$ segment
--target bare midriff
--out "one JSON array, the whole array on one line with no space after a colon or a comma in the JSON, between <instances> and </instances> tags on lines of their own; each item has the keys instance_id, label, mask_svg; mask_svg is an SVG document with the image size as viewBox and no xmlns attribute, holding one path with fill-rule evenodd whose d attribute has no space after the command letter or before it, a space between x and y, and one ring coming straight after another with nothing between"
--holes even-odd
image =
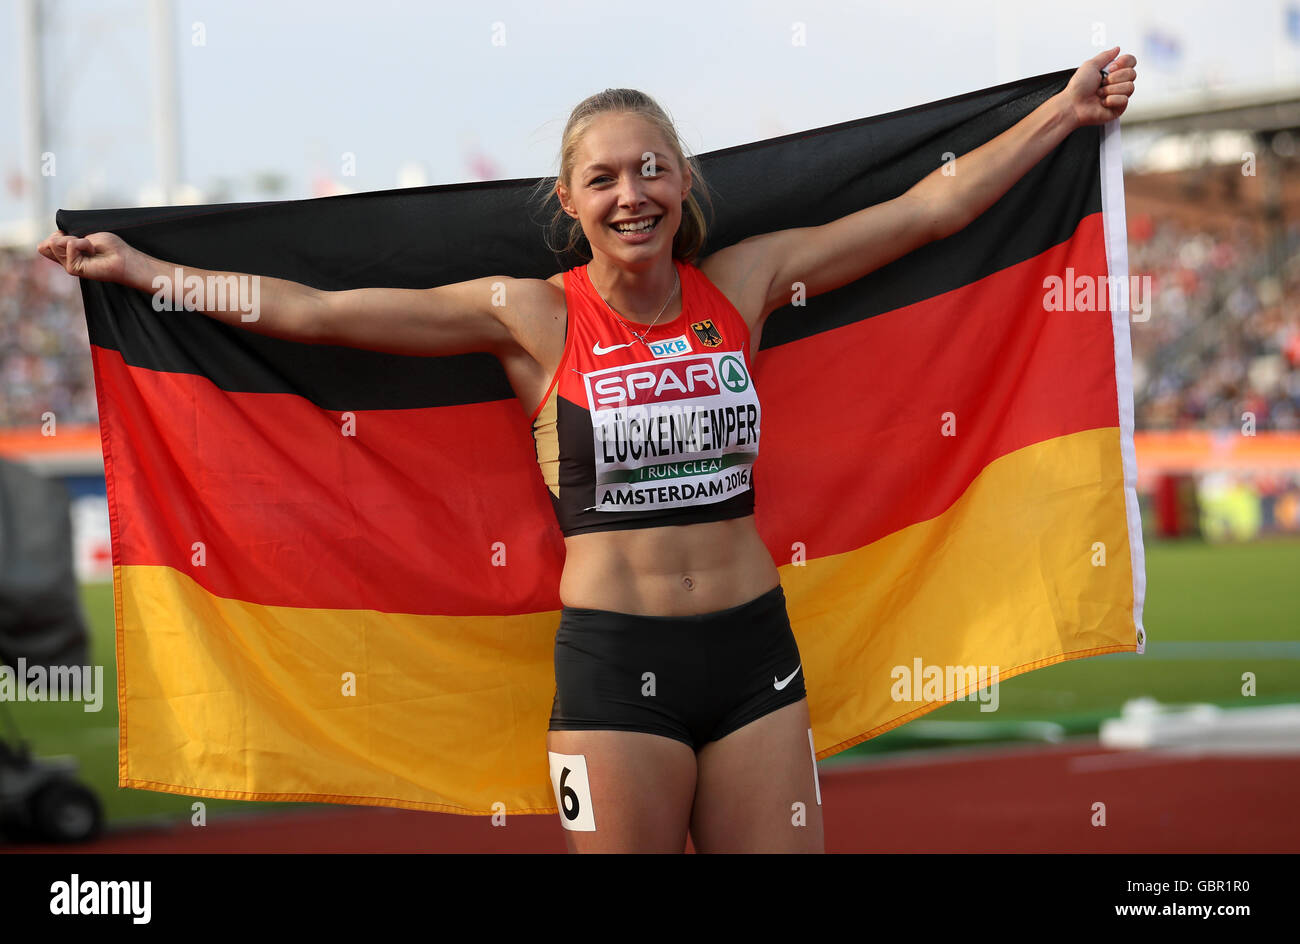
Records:
<instances>
[{"instance_id":1,"label":"bare midriff","mask_svg":"<svg viewBox=\"0 0 1300 944\"><path fill-rule=\"evenodd\" d=\"M740 518L695 524L577 534L566 538L566 559L558 591L563 605L651 616L694 615L734 607L758 597L779 584L779 573L756 528L753 515Z\"/></svg>"}]
</instances>

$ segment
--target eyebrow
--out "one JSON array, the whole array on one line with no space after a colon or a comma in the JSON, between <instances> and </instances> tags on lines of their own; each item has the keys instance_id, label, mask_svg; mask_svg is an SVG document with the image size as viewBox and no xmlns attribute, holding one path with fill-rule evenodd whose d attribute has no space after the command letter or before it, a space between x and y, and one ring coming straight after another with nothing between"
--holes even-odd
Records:
<instances>
[{"instance_id":1,"label":"eyebrow","mask_svg":"<svg viewBox=\"0 0 1300 944\"><path fill-rule=\"evenodd\" d=\"M585 174L597 169L616 169L614 165L603 162L594 162L583 168L582 173ZM657 151L652 153L657 157L662 158L669 162L672 160L670 156Z\"/></svg>"}]
</instances>

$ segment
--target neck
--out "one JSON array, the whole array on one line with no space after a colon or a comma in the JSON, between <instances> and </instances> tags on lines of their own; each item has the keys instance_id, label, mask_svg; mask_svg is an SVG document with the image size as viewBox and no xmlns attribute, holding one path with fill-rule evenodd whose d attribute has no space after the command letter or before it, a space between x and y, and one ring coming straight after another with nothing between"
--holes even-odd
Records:
<instances>
[{"instance_id":1,"label":"neck","mask_svg":"<svg viewBox=\"0 0 1300 944\"><path fill-rule=\"evenodd\" d=\"M629 321L649 326L658 316L660 324L666 321L673 310L680 292L676 290L677 274L671 256L660 257L634 268L612 262L602 256L596 256L587 267L588 277L597 291L620 316Z\"/></svg>"}]
</instances>

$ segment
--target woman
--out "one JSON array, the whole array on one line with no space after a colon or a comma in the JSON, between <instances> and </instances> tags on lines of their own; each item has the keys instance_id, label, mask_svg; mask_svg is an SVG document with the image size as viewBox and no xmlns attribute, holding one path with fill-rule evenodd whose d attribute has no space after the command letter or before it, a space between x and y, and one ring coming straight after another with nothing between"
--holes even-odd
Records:
<instances>
[{"instance_id":1,"label":"woman","mask_svg":"<svg viewBox=\"0 0 1300 944\"><path fill-rule=\"evenodd\" d=\"M672 124L651 99L630 90L606 90L576 108L564 132L559 173L551 189L592 261L546 280L490 277L423 290L376 288L328 292L284 280L262 279L260 318L246 322L241 311L206 311L225 323L292 340L421 355L487 351L497 355L534 426L540 463L564 534L567 554L559 589L563 606L555 649L556 695L547 740L553 784L571 851L683 851L688 829L698 851L824 851L822 818L803 672L775 565L754 525L751 466L758 450L760 405L748 376L766 316L789 303L796 282L807 296L830 291L974 220L1077 126L1107 122L1121 115L1134 88L1136 59L1115 47L1083 63L1066 87L1005 133L960 159L959 174L931 173L902 195L821 226L762 233L692 262L704 241L704 220L691 189L701 183L698 167L686 159ZM173 277L175 265L146 256L107 232L76 239L56 232L38 250L74 275L153 290L155 276ZM182 277L227 275L188 268Z\"/></svg>"}]
</instances>

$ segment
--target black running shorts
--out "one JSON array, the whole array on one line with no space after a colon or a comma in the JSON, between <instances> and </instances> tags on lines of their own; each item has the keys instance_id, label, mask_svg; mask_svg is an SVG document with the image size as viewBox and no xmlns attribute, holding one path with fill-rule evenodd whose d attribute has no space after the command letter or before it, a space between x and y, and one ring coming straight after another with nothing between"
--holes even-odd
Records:
<instances>
[{"instance_id":1,"label":"black running shorts","mask_svg":"<svg viewBox=\"0 0 1300 944\"><path fill-rule=\"evenodd\" d=\"M780 585L744 604L710 613L673 617L645 616L597 609L562 607L555 649L556 690L549 730L603 729L648 732L674 738L696 750L781 707L806 697L800 655L788 616L783 589Z\"/></svg>"}]
</instances>

